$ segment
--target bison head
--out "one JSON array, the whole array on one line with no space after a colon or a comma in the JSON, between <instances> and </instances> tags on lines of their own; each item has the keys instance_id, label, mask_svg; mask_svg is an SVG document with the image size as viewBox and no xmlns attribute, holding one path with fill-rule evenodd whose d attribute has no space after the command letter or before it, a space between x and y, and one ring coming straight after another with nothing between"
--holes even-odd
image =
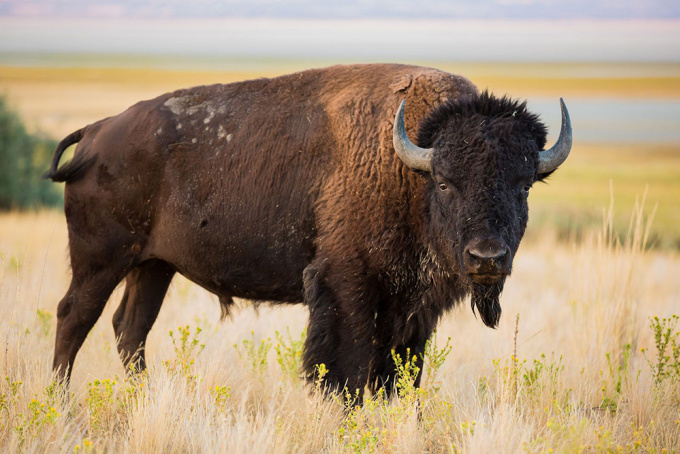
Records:
<instances>
[{"instance_id":1,"label":"bison head","mask_svg":"<svg viewBox=\"0 0 680 454\"><path fill-rule=\"evenodd\" d=\"M478 95L448 101L437 107L421 123L417 146L410 142L404 128L404 101L397 112L393 133L395 150L406 165L428 177L425 213L429 242L439 264L455 274L469 288L473 312L476 306L486 326L496 327L501 313L499 299L506 276L511 273L513 258L525 231L528 218L528 194L533 184L547 177L567 158L571 147L571 127L568 112L561 99L562 126L558 142L548 150L543 150L546 140L546 128L537 116L527 111L526 104L504 97L499 99L486 92Z\"/></svg>"}]
</instances>

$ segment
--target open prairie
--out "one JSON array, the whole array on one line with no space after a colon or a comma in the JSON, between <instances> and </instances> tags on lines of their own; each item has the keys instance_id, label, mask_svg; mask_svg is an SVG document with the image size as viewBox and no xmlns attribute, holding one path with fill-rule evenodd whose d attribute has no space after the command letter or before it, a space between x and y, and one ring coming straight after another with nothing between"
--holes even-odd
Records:
<instances>
[{"instance_id":1,"label":"open prairie","mask_svg":"<svg viewBox=\"0 0 680 454\"><path fill-rule=\"evenodd\" d=\"M135 380L127 379L117 356L111 318L123 291L117 289L77 358L69 398L55 391L50 372L56 305L68 286L65 224L59 212L0 215L0 331L4 344L0 354L3 376L0 385L0 440L5 452L393 452L675 452L680 444L680 327L678 323L680 257L672 252L642 251L644 215L633 220L634 232L622 247L607 234L607 228L580 241L560 241L545 231L520 249L502 299L504 315L497 330L486 329L464 303L442 320L426 360L424 384L419 392L410 385L414 372L406 362L402 370L399 398L387 403L378 395L344 417L341 399L325 401L297 377L307 310L301 306L251 308L246 302L231 318L220 324L218 300L187 281L176 277L148 341L149 374Z\"/></svg>"},{"instance_id":2,"label":"open prairie","mask_svg":"<svg viewBox=\"0 0 680 454\"><path fill-rule=\"evenodd\" d=\"M60 211L0 214L0 414L0 452L378 452L678 452L680 443L680 257L677 251L680 235L680 145L676 142L661 143L579 142L577 132L573 154L546 185L536 185L530 196L530 225L502 297L503 316L498 330L486 329L464 302L444 318L427 353L422 390L412 388L414 373L410 359L400 357L399 398L386 402L379 394L345 415L341 398L326 400L297 376L307 314L305 306L250 306L247 302L227 320L220 323L218 299L184 279L175 277L146 347L150 366L148 374L128 380L117 354L111 319L123 292L118 288L78 355L68 396L53 385L51 371L56 306L69 284L66 224ZM97 119L120 112L133 103L179 87L274 75L302 68L305 62L285 66L267 65L241 71L90 67L0 67L0 86L34 130L41 130L58 138ZM680 100L680 77L675 66L640 68L633 65L583 65L566 69L563 65L430 65L469 76L479 86L521 97L589 99L593 97Z\"/></svg>"}]
</instances>

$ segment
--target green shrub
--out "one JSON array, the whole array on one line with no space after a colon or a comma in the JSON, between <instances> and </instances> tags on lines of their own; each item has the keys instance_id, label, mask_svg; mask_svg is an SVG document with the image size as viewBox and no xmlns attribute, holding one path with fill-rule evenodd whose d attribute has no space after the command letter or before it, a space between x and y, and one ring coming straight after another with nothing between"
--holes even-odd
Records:
<instances>
[{"instance_id":1,"label":"green shrub","mask_svg":"<svg viewBox=\"0 0 680 454\"><path fill-rule=\"evenodd\" d=\"M57 143L53 140L42 136L28 133L18 114L9 107L6 98L0 95L0 210L7 210L15 208L26 208L44 205L54 206L62 203L63 197L58 187L49 181L44 180L40 177L49 167L52 155Z\"/></svg>"}]
</instances>

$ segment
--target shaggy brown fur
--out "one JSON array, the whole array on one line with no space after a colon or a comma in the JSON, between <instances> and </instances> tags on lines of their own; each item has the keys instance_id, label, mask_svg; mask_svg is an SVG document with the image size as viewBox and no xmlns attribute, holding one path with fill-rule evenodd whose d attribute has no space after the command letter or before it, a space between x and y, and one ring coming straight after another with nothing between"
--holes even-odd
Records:
<instances>
[{"instance_id":1,"label":"shaggy brown fur","mask_svg":"<svg viewBox=\"0 0 680 454\"><path fill-rule=\"evenodd\" d=\"M324 363L330 372L324 379L329 386L356 389L385 387L392 392L394 369L390 351L420 355L441 314L470 293L487 326L495 326L501 313L498 298L527 221L526 190L536 179L537 153L545 144L545 127L519 103L482 94L466 79L433 69L400 65L353 65L306 71L275 78L181 90L136 104L123 113L83 128L59 144L48 178L66 182L65 201L73 276L71 286L59 305L54 367L67 379L77 352L117 283L126 279L126 291L113 320L120 353L126 362L133 360L144 368L144 343L175 271L219 296L224 310L228 312L233 297L288 303L306 302L311 312L304 357L304 374L312 380L316 364ZM406 129L413 138L422 119L420 145L435 147L432 174L416 173L403 165L392 146L392 123L400 100L406 99ZM509 252L494 269L470 261L472 247L503 247ZM56 169L63 149L79 140L73 162Z\"/></svg>"}]
</instances>

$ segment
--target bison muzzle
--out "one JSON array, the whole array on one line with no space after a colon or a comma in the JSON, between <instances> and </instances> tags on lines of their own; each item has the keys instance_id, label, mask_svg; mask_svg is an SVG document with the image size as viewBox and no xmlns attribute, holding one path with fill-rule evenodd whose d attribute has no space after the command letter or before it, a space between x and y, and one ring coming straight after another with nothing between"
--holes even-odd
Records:
<instances>
[{"instance_id":1,"label":"bison muzzle","mask_svg":"<svg viewBox=\"0 0 680 454\"><path fill-rule=\"evenodd\" d=\"M323 363L329 372L323 378L329 389L385 389L388 395L394 391L395 366L390 352L415 355L422 371L422 352L441 315L468 296L486 326L496 327L501 313L499 298L528 221L527 194L534 183L548 177L566 158L571 147L571 125L562 101L562 128L557 144L545 151L546 127L522 102L478 91L467 79L430 68L385 64L341 66L306 71L280 77L179 90L135 105L119 115L91 124L65 138L58 146L47 178L66 183L65 204L72 272L71 284L59 307L53 368L67 381L77 353L115 287L125 279L125 292L112 321L123 363L145 368L144 347L174 273L180 273L217 296L226 315L235 297L277 303L305 303L310 313L303 366L305 378L314 381L316 366ZM58 167L63 151L78 142L73 161Z\"/></svg>"}]
</instances>

